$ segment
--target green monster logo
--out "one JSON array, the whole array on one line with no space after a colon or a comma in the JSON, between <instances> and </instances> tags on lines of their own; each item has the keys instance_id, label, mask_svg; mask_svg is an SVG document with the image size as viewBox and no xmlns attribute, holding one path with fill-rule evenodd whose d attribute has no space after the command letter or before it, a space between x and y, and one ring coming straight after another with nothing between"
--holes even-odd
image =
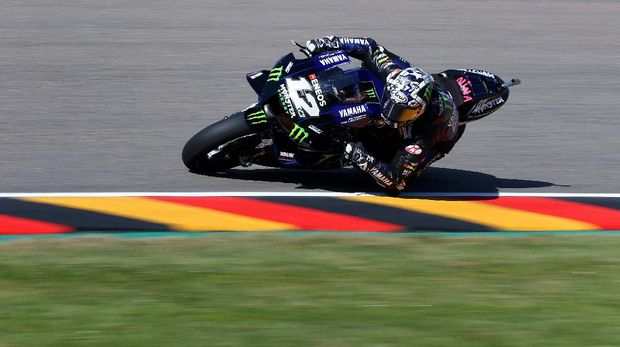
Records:
<instances>
[{"instance_id":1,"label":"green monster logo","mask_svg":"<svg viewBox=\"0 0 620 347\"><path fill-rule=\"evenodd\" d=\"M376 94L374 88L369 88L371 89L366 90L366 93L368 97L372 99L376 98Z\"/></svg>"},{"instance_id":2,"label":"green monster logo","mask_svg":"<svg viewBox=\"0 0 620 347\"><path fill-rule=\"evenodd\" d=\"M293 139L295 141L299 143L301 143L308 138L309 135L307 131L303 128L296 124L295 123L294 127L289 134L289 137Z\"/></svg>"},{"instance_id":3,"label":"green monster logo","mask_svg":"<svg viewBox=\"0 0 620 347\"><path fill-rule=\"evenodd\" d=\"M423 97L425 100L426 101L430 100L432 89L430 85L427 85L424 92Z\"/></svg>"},{"instance_id":4,"label":"green monster logo","mask_svg":"<svg viewBox=\"0 0 620 347\"><path fill-rule=\"evenodd\" d=\"M387 55L383 54L382 55L378 57L377 62L378 64L382 64L388 61L389 57Z\"/></svg>"},{"instance_id":5,"label":"green monster logo","mask_svg":"<svg viewBox=\"0 0 620 347\"><path fill-rule=\"evenodd\" d=\"M257 124L267 123L267 118L265 113L263 110L259 110L259 111L249 114L246 116L246 120L252 125L259 125Z\"/></svg>"},{"instance_id":6,"label":"green monster logo","mask_svg":"<svg viewBox=\"0 0 620 347\"><path fill-rule=\"evenodd\" d=\"M281 66L279 67L273 68L270 73L267 81L270 81L275 82L279 80L282 74L283 67Z\"/></svg>"},{"instance_id":7,"label":"green monster logo","mask_svg":"<svg viewBox=\"0 0 620 347\"><path fill-rule=\"evenodd\" d=\"M449 96L443 93L440 93L444 107L450 107L451 105L451 100Z\"/></svg>"}]
</instances>

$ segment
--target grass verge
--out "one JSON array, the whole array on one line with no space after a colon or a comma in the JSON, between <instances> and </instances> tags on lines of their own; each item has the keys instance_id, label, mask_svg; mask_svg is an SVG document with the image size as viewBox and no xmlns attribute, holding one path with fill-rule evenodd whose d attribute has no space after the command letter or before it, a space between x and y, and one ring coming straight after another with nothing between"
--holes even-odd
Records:
<instances>
[{"instance_id":1,"label":"grass verge","mask_svg":"<svg viewBox=\"0 0 620 347\"><path fill-rule=\"evenodd\" d=\"M0 243L0 346L108 346L116 344L136 346L172 345L177 346L477 346L620 346L620 238L612 236L528 236L513 238L497 236L453 238L338 234L298 235L257 233L249 234L214 234L199 238L165 238L134 240L103 238L41 239Z\"/></svg>"}]
</instances>

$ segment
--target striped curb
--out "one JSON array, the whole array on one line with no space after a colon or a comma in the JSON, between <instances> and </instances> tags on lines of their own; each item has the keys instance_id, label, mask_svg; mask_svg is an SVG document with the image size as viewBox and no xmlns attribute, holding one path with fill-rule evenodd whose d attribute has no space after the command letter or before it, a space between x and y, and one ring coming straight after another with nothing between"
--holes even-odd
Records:
<instances>
[{"instance_id":1,"label":"striped curb","mask_svg":"<svg viewBox=\"0 0 620 347\"><path fill-rule=\"evenodd\" d=\"M59 196L52 194L26 194L0 198L0 235L22 235L88 232L168 232L173 231L196 232L223 231L297 231L382 232L434 232L559 231L585 231L620 230L620 196L566 196L558 197L486 195L448 196L435 195L399 198L358 194L327 195L323 196L265 194L261 196L211 196L162 194L149 196L111 194L104 196L82 194Z\"/></svg>"}]
</instances>

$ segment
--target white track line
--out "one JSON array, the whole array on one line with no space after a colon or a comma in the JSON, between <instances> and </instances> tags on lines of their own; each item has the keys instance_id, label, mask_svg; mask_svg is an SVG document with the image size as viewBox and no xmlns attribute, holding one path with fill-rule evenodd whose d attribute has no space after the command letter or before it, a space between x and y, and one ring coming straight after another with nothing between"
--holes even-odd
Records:
<instances>
[{"instance_id":1,"label":"white track line","mask_svg":"<svg viewBox=\"0 0 620 347\"><path fill-rule=\"evenodd\" d=\"M362 196L385 196L385 194L379 193L361 193L317 192L56 192L52 193L0 193L0 198L41 197L112 197L167 196L190 197L339 197ZM413 192L411 193L404 193L399 196L404 197L499 197L536 197L569 198L581 197L590 198L620 198L620 193L524 193L502 192L495 193L483 192Z\"/></svg>"}]
</instances>

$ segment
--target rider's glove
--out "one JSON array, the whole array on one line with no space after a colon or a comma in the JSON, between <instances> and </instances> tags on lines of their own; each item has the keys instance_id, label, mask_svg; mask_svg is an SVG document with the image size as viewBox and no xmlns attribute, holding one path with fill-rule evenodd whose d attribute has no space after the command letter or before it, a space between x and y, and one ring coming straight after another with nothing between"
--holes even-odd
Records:
<instances>
[{"instance_id":1,"label":"rider's glove","mask_svg":"<svg viewBox=\"0 0 620 347\"><path fill-rule=\"evenodd\" d=\"M306 43L306 48L309 53L313 55L327 51L337 49L340 47L338 40L336 40L334 36L325 36L327 37L308 40Z\"/></svg>"},{"instance_id":2,"label":"rider's glove","mask_svg":"<svg viewBox=\"0 0 620 347\"><path fill-rule=\"evenodd\" d=\"M368 154L363 148L360 144L352 143L346 143L345 147L344 154L345 159L349 160L356 166L363 171L367 172L370 170L370 166L375 163L375 158Z\"/></svg>"},{"instance_id":3,"label":"rider's glove","mask_svg":"<svg viewBox=\"0 0 620 347\"><path fill-rule=\"evenodd\" d=\"M423 149L417 144L411 144L413 145L408 145L404 151L400 151L395 157L392 163L394 169L396 181L395 188L400 191L404 189L408 181L414 176L419 174L418 168L420 162L423 158Z\"/></svg>"}]
</instances>

